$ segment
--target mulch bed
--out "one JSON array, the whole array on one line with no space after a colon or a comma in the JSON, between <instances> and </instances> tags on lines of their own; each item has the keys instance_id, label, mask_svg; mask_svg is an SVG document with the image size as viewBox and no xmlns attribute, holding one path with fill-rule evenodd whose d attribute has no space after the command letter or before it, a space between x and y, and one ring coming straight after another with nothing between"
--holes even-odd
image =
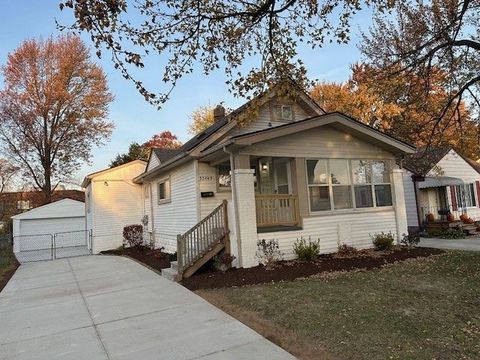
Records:
<instances>
[{"instance_id":1,"label":"mulch bed","mask_svg":"<svg viewBox=\"0 0 480 360\"><path fill-rule=\"evenodd\" d=\"M0 276L0 293L6 285L14 274L20 265L17 260L15 262L10 270L4 272L3 275Z\"/></svg>"},{"instance_id":2,"label":"mulch bed","mask_svg":"<svg viewBox=\"0 0 480 360\"><path fill-rule=\"evenodd\" d=\"M170 254L164 253L158 249L153 250L147 247L133 247L111 250L101 252L102 254L124 256L130 257L143 263L156 270L161 271L161 269L168 268L170 267Z\"/></svg>"},{"instance_id":3,"label":"mulch bed","mask_svg":"<svg viewBox=\"0 0 480 360\"><path fill-rule=\"evenodd\" d=\"M231 269L225 273L218 272L210 269L203 272L199 272L181 282L186 288L191 290L208 289L258 284L286 280L292 280L306 277L325 272L344 271L349 271L357 269L372 269L381 267L387 264L413 258L426 257L443 253L443 250L428 248L414 248L398 247L391 251L385 252L376 252L372 250L361 251L356 255L349 257L338 257L333 254L321 255L315 262L283 261L279 262L276 268L272 270L266 270L264 266L260 265L252 268Z\"/></svg>"}]
</instances>

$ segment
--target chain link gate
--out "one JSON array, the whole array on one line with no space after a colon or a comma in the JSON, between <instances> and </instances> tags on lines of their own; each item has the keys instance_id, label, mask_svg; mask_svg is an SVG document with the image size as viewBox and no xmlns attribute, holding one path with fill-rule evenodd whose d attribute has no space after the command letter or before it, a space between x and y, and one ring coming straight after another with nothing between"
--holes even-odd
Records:
<instances>
[{"instance_id":1,"label":"chain link gate","mask_svg":"<svg viewBox=\"0 0 480 360\"><path fill-rule=\"evenodd\" d=\"M91 254L91 247L92 235L91 231L85 230L80 231L60 232L53 234L22 235L14 237L14 246L17 259L22 263L27 262L47 260L52 260L62 258L87 255Z\"/></svg>"}]
</instances>

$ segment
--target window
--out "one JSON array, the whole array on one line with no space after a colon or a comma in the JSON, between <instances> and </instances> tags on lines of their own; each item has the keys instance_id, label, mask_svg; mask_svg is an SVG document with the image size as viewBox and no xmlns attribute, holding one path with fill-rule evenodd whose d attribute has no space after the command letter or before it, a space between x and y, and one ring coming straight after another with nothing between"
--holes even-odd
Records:
<instances>
[{"instance_id":1,"label":"window","mask_svg":"<svg viewBox=\"0 0 480 360\"><path fill-rule=\"evenodd\" d=\"M311 211L338 210L343 209L364 208L391 206L392 204L390 177L388 162L384 161L352 160L340 159L321 159L317 160L307 160L307 181Z\"/></svg>"},{"instance_id":2,"label":"window","mask_svg":"<svg viewBox=\"0 0 480 360\"><path fill-rule=\"evenodd\" d=\"M17 209L20 210L29 210L30 208L30 204L29 200L21 200L17 201Z\"/></svg>"},{"instance_id":3,"label":"window","mask_svg":"<svg viewBox=\"0 0 480 360\"><path fill-rule=\"evenodd\" d=\"M218 168L218 175L217 180L218 190L221 191L230 191L231 187L231 173L230 166L228 165L220 165Z\"/></svg>"},{"instance_id":4,"label":"window","mask_svg":"<svg viewBox=\"0 0 480 360\"><path fill-rule=\"evenodd\" d=\"M292 106L288 105L275 105L273 109L274 111L275 118L278 120L292 120L293 118L293 111Z\"/></svg>"},{"instance_id":5,"label":"window","mask_svg":"<svg viewBox=\"0 0 480 360\"><path fill-rule=\"evenodd\" d=\"M170 179L164 179L158 183L158 204L160 204L170 202Z\"/></svg>"},{"instance_id":6,"label":"window","mask_svg":"<svg viewBox=\"0 0 480 360\"><path fill-rule=\"evenodd\" d=\"M475 188L473 183L468 183L470 184L458 185L456 186L456 190L457 204L461 207L475 207L476 205L475 191L474 188Z\"/></svg>"}]
</instances>

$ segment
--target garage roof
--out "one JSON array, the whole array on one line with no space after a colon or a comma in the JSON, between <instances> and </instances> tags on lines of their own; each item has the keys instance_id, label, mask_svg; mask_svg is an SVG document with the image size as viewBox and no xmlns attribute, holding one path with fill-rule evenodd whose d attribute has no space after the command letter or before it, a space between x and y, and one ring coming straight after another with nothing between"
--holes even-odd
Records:
<instances>
[{"instance_id":1,"label":"garage roof","mask_svg":"<svg viewBox=\"0 0 480 360\"><path fill-rule=\"evenodd\" d=\"M13 216L12 219L31 219L54 218L60 218L81 217L85 217L85 204L79 201L70 199L64 199L51 203L38 207L26 212Z\"/></svg>"}]
</instances>

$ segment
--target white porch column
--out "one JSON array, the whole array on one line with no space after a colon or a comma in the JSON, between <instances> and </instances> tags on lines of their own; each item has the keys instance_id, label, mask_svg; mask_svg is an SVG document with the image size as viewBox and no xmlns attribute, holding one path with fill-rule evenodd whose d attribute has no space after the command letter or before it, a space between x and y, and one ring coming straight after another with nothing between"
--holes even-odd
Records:
<instances>
[{"instance_id":1,"label":"white porch column","mask_svg":"<svg viewBox=\"0 0 480 360\"><path fill-rule=\"evenodd\" d=\"M396 224L397 232L397 243L402 239L404 234L408 234L408 230L406 209L405 196L403 184L403 169L393 169L392 174L394 203L395 209Z\"/></svg>"},{"instance_id":2,"label":"white porch column","mask_svg":"<svg viewBox=\"0 0 480 360\"><path fill-rule=\"evenodd\" d=\"M236 236L238 250L238 266L246 268L256 266L258 262L255 256L257 243L256 208L255 205L254 178L254 170L250 169L235 169L233 172L233 182L232 192L235 212Z\"/></svg>"}]
</instances>

